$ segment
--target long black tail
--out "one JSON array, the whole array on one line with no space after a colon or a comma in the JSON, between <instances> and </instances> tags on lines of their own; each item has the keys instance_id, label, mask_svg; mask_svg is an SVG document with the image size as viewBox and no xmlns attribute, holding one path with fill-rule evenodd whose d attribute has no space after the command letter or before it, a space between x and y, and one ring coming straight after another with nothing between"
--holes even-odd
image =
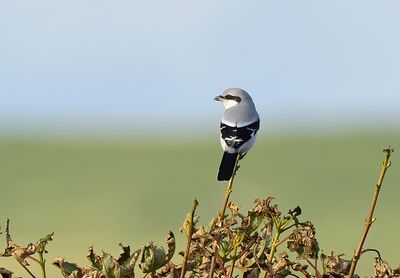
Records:
<instances>
[{"instance_id":1,"label":"long black tail","mask_svg":"<svg viewBox=\"0 0 400 278\"><path fill-rule=\"evenodd\" d=\"M239 153L232 153L224 152L220 165L217 180L220 181L229 181L232 176L233 175L237 157Z\"/></svg>"}]
</instances>

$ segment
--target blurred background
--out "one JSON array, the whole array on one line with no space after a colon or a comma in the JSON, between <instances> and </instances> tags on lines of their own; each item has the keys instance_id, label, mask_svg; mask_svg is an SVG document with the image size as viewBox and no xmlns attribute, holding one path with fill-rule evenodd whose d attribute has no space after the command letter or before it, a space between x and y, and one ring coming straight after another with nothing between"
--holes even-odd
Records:
<instances>
[{"instance_id":1,"label":"blurred background","mask_svg":"<svg viewBox=\"0 0 400 278\"><path fill-rule=\"evenodd\" d=\"M400 100L399 85L400 65L399 2L394 0L382 1L210 1L93 1L2 1L0 5L0 221L3 232L7 217L11 219L11 233L14 241L24 246L53 231L56 235L48 247L48 261L57 256L85 265L88 245L118 255L120 241L135 249L152 240L162 245L169 230L174 231L181 251L184 240L179 229L196 196L199 202L200 223L206 225L221 206L226 185L216 182L216 173L222 153L219 143L219 122L224 107L212 99L228 87L241 87L252 95L261 116L261 128L256 146L242 163L232 196L243 212L250 208L254 199L273 196L283 212L299 205L303 210L303 220L311 220L315 225L321 249L327 253L333 250L351 257L361 234L383 157L382 150L390 144L396 148L400 145ZM364 247L379 249L383 258L396 268L400 265L397 249L399 224L397 220L400 173L400 159L395 151L392 168L388 172L376 212L376 219ZM362 257L358 273L363 276L371 275L375 254L367 254ZM18 276L27 276L11 258L1 258L0 266L11 268ZM49 277L62 277L53 266L48 265Z\"/></svg>"}]
</instances>

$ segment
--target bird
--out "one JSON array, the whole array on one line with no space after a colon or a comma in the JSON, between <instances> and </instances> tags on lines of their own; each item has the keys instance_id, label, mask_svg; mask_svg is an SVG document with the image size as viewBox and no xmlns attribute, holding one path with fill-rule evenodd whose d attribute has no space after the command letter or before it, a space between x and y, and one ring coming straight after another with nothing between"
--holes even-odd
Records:
<instances>
[{"instance_id":1,"label":"bird","mask_svg":"<svg viewBox=\"0 0 400 278\"><path fill-rule=\"evenodd\" d=\"M234 174L237 159L242 159L251 148L255 142L256 136L260 126L260 121L258 113L251 97L245 90L238 88L228 88L221 94L215 97L214 100L222 102L225 109L220 125L220 141L223 151L223 155L220 164L217 177L217 181L229 181Z\"/></svg>"}]
</instances>

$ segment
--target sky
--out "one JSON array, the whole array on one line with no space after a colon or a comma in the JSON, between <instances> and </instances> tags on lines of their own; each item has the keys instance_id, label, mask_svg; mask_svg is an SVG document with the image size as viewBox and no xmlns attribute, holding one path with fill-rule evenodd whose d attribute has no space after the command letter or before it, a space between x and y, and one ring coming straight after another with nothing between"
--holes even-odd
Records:
<instances>
[{"instance_id":1,"label":"sky","mask_svg":"<svg viewBox=\"0 0 400 278\"><path fill-rule=\"evenodd\" d=\"M212 100L227 87L241 87L251 94L260 113L263 125L284 130L338 129L351 127L396 129L400 121L400 18L398 14L400 2L396 0L315 1L244 1L220 0L185 1L81 0L59 1L41 0L35 1L0 1L0 132L48 131L81 132L109 131L133 133L175 130L183 127L193 133L211 130L218 124L223 108Z\"/></svg>"}]
</instances>

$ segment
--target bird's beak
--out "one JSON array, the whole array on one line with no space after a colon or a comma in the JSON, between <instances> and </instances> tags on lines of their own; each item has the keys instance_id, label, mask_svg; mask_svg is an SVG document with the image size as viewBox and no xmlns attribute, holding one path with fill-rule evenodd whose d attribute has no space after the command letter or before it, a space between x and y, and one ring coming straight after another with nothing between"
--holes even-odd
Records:
<instances>
[{"instance_id":1,"label":"bird's beak","mask_svg":"<svg viewBox=\"0 0 400 278\"><path fill-rule=\"evenodd\" d=\"M224 97L221 95L217 96L214 98L214 100L219 101L223 101Z\"/></svg>"}]
</instances>

